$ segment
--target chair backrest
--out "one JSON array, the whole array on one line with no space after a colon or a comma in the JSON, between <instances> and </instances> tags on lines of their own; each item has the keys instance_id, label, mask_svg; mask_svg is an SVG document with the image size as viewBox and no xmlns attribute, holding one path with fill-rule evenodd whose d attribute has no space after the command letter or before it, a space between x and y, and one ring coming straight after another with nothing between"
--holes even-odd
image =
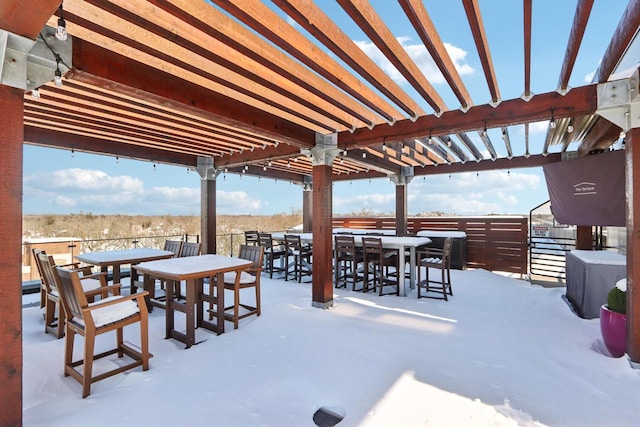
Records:
<instances>
[{"instance_id":1,"label":"chair backrest","mask_svg":"<svg viewBox=\"0 0 640 427\"><path fill-rule=\"evenodd\" d=\"M45 251L41 251L37 254L36 258L42 281L46 288L48 293L55 292L57 291L57 285L54 268L55 268L55 262L53 256L46 255Z\"/></svg>"},{"instance_id":2,"label":"chair backrest","mask_svg":"<svg viewBox=\"0 0 640 427\"><path fill-rule=\"evenodd\" d=\"M273 246L273 241L271 233L258 233L258 237L259 245L260 245L270 250Z\"/></svg>"},{"instance_id":3,"label":"chair backrest","mask_svg":"<svg viewBox=\"0 0 640 427\"><path fill-rule=\"evenodd\" d=\"M355 254L356 249L355 244L355 239L353 235L336 235L334 239L334 245L336 253L338 257L347 255L351 255Z\"/></svg>"},{"instance_id":4,"label":"chair backrest","mask_svg":"<svg viewBox=\"0 0 640 427\"><path fill-rule=\"evenodd\" d=\"M195 256L200 255L201 247L201 243L189 242L184 242L183 244L182 242L182 247L180 252L179 257L184 257Z\"/></svg>"},{"instance_id":5,"label":"chair backrest","mask_svg":"<svg viewBox=\"0 0 640 427\"><path fill-rule=\"evenodd\" d=\"M285 234L284 239L285 237L285 246L289 249L296 251L301 251L302 247L301 239L299 235L295 234Z\"/></svg>"},{"instance_id":6,"label":"chair backrest","mask_svg":"<svg viewBox=\"0 0 640 427\"><path fill-rule=\"evenodd\" d=\"M182 241L171 240L167 240L165 241L164 250L166 251L170 251L174 253L177 258L180 255L183 243Z\"/></svg>"},{"instance_id":7,"label":"chair backrest","mask_svg":"<svg viewBox=\"0 0 640 427\"><path fill-rule=\"evenodd\" d=\"M444 239L443 248L443 257L442 255L443 264L448 268L449 268L451 260L451 256L453 239L451 237L447 237Z\"/></svg>"},{"instance_id":8,"label":"chair backrest","mask_svg":"<svg viewBox=\"0 0 640 427\"><path fill-rule=\"evenodd\" d=\"M254 230L244 231L245 237L245 244L248 245L258 245L259 243L259 235L258 231Z\"/></svg>"},{"instance_id":9,"label":"chair backrest","mask_svg":"<svg viewBox=\"0 0 640 427\"><path fill-rule=\"evenodd\" d=\"M254 262L251 268L256 269L261 269L263 265L263 259L265 247L257 245L240 245L240 248L238 258L248 260Z\"/></svg>"},{"instance_id":10,"label":"chair backrest","mask_svg":"<svg viewBox=\"0 0 640 427\"><path fill-rule=\"evenodd\" d=\"M84 319L82 308L88 305L87 299L82 288L79 277L79 272L75 270L70 270L60 267L55 267L52 270L55 277L63 307L68 321L73 320L73 318Z\"/></svg>"},{"instance_id":11,"label":"chair backrest","mask_svg":"<svg viewBox=\"0 0 640 427\"><path fill-rule=\"evenodd\" d=\"M47 253L43 250L36 248L32 248L32 255L36 265L36 267L41 278L42 278L43 273L42 275L41 267L38 256L40 254L45 254Z\"/></svg>"},{"instance_id":12,"label":"chair backrest","mask_svg":"<svg viewBox=\"0 0 640 427\"><path fill-rule=\"evenodd\" d=\"M365 259L365 261L374 261L381 262L383 254L382 239L378 237L362 237L363 250Z\"/></svg>"}]
</instances>

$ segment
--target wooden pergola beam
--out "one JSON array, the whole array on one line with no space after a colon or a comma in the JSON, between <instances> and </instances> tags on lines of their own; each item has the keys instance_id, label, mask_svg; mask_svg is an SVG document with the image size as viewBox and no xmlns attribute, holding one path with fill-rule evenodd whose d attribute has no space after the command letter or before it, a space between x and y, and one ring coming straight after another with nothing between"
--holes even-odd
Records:
<instances>
[{"instance_id":1,"label":"wooden pergola beam","mask_svg":"<svg viewBox=\"0 0 640 427\"><path fill-rule=\"evenodd\" d=\"M108 50L79 39L74 39L73 48L73 73L69 77L84 83L106 88L111 91L137 97L161 104L169 104L177 110L207 118L244 131L262 134L277 140L304 147L312 147L315 143L315 133L311 130L223 95L165 73L141 63L132 61Z\"/></svg>"},{"instance_id":2,"label":"wooden pergola beam","mask_svg":"<svg viewBox=\"0 0 640 427\"><path fill-rule=\"evenodd\" d=\"M577 5L573 23L562 67L558 84L558 88L562 91L566 90L577 56L592 8L594 0L580 0Z\"/></svg>"},{"instance_id":3,"label":"wooden pergola beam","mask_svg":"<svg viewBox=\"0 0 640 427\"><path fill-rule=\"evenodd\" d=\"M359 129L352 133L348 132L339 132L338 137L338 145L350 149L365 146L385 141L389 143L423 137L453 134L475 130L481 130L485 127L490 128L507 126L546 120L551 117L551 108L554 108L554 117L559 118L568 117L583 114L593 114L597 108L596 85L590 85L572 89L565 95L554 92L537 95L528 102L520 98L504 101L495 107L486 104L472 107L466 112L456 110L445 112L439 117L432 115L420 117L416 121L406 120L396 122L393 126L384 124L371 129Z\"/></svg>"}]
</instances>

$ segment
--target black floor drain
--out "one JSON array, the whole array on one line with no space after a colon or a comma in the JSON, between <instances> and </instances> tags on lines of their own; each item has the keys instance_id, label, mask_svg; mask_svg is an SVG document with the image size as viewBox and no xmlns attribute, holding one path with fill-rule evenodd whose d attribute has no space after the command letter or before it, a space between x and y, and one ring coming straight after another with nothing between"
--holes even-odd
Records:
<instances>
[{"instance_id":1,"label":"black floor drain","mask_svg":"<svg viewBox=\"0 0 640 427\"><path fill-rule=\"evenodd\" d=\"M341 422L344 417L329 409L325 408L320 408L315 412L313 416L313 420L316 426L321 427L332 427L336 425Z\"/></svg>"}]
</instances>

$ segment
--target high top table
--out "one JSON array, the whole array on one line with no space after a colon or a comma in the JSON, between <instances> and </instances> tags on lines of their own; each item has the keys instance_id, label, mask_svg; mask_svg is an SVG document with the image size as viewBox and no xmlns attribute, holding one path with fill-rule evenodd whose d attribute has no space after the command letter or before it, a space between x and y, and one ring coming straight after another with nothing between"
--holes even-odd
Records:
<instances>
[{"instance_id":1,"label":"high top table","mask_svg":"<svg viewBox=\"0 0 640 427\"><path fill-rule=\"evenodd\" d=\"M75 256L76 260L88 264L100 267L101 271L106 272L109 266L112 266L113 278L113 283L120 283L121 277L121 265L126 264L131 264L133 266L141 262L170 258L176 255L172 252L153 248L135 248L131 249L91 252L83 253ZM135 272L132 271L131 278L132 284L135 277Z\"/></svg>"},{"instance_id":2,"label":"high top table","mask_svg":"<svg viewBox=\"0 0 640 427\"><path fill-rule=\"evenodd\" d=\"M155 286L155 279L163 279L167 282L166 297L166 338L174 338L186 344L186 349L196 344L195 339L195 327L202 327L218 334L224 333L224 282L223 275L227 272L239 272L253 265L252 261L231 257L211 254L197 256L174 258L140 263L137 267L137 271L144 274L144 289L149 290L151 286ZM216 305L215 315L216 324L204 320L204 301ZM186 333L178 332L175 328L175 310L186 314ZM186 281L186 300L182 302L173 299L173 288L180 285L180 281ZM207 295L203 293L203 282L205 278L209 278L209 286L216 286L216 295ZM146 305L150 308L150 300Z\"/></svg>"},{"instance_id":3,"label":"high top table","mask_svg":"<svg viewBox=\"0 0 640 427\"><path fill-rule=\"evenodd\" d=\"M626 277L626 256L609 251L572 250L566 254L566 297L573 306L578 315L587 319L598 318L600 306L607 302L607 294L615 285L618 280Z\"/></svg>"},{"instance_id":4,"label":"high top table","mask_svg":"<svg viewBox=\"0 0 640 427\"><path fill-rule=\"evenodd\" d=\"M411 289L415 289L416 277L416 248L431 243L431 239L424 237L396 236L380 235L382 236L368 236L371 237L377 237L381 239L383 248L390 249L395 249L399 250L400 257L404 258L405 250L409 249L410 255L410 267L409 284ZM302 242L312 242L313 237L313 233L299 233ZM362 246L362 237L367 235L355 236L355 246ZM406 296L406 286L403 281L400 287L400 296ZM284 233L272 233L272 238L277 239L284 239ZM285 233L289 235L294 233Z\"/></svg>"}]
</instances>

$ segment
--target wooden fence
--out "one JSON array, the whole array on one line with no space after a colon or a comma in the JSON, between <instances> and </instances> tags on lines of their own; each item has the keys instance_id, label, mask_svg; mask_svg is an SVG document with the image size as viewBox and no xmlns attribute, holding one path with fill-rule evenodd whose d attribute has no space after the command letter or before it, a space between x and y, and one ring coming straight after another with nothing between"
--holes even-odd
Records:
<instances>
[{"instance_id":1,"label":"wooden fence","mask_svg":"<svg viewBox=\"0 0 640 427\"><path fill-rule=\"evenodd\" d=\"M485 217L416 217L408 218L407 222L408 234L414 234L421 230L462 231L467 234L467 252L466 259L468 268L482 268L492 271L501 271L526 275L528 271L528 218L516 216L487 216ZM368 229L386 229L395 230L396 220L392 217L333 217L333 228L342 227Z\"/></svg>"}]
</instances>

